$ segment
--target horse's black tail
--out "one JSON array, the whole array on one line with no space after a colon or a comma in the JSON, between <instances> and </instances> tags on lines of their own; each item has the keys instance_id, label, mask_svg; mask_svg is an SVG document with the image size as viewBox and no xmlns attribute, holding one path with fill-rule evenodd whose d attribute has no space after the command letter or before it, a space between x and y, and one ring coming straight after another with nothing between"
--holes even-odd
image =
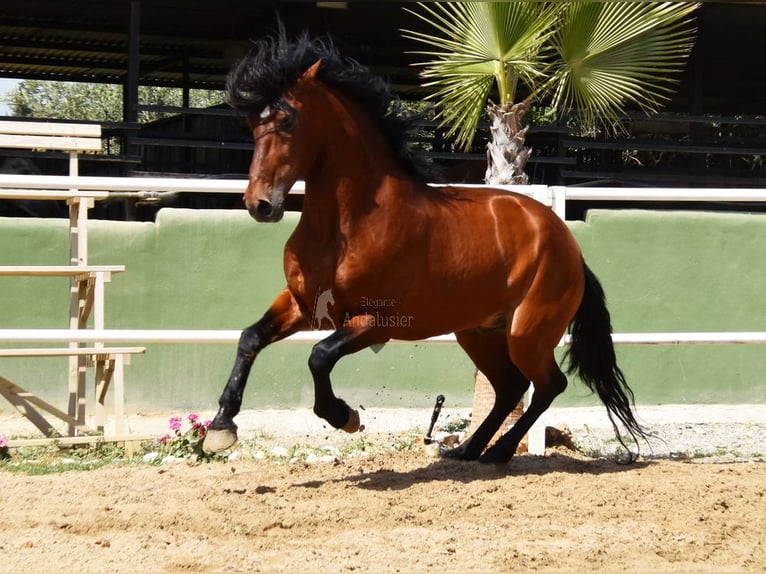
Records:
<instances>
[{"instance_id":1,"label":"horse's black tail","mask_svg":"<svg viewBox=\"0 0 766 574\"><path fill-rule=\"evenodd\" d=\"M630 455L630 462L636 460L637 454L632 453L623 440L614 417L619 419L639 448L638 438L647 439L647 433L637 421L633 412L634 396L617 364L613 342L611 336L612 331L610 315L606 305L604 291L598 279L583 261L585 276L585 288L581 303L570 325L571 341L565 356L569 361L567 372L571 374L576 373L591 390L597 393L604 404L618 440Z\"/></svg>"}]
</instances>

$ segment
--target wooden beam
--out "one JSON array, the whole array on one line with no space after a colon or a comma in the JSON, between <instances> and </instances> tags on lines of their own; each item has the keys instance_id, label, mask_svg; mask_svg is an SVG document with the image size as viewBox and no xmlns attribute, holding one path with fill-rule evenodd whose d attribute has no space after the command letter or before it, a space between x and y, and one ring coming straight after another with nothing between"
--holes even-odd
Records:
<instances>
[{"instance_id":1,"label":"wooden beam","mask_svg":"<svg viewBox=\"0 0 766 574\"><path fill-rule=\"evenodd\" d=\"M50 436L52 432L56 432L54 426L37 411L36 407L45 411L79 430L92 431L88 427L74 419L67 414L46 402L30 392L16 385L3 377L0 377L0 394L8 401L46 436Z\"/></svg>"},{"instance_id":2,"label":"wooden beam","mask_svg":"<svg viewBox=\"0 0 766 574\"><path fill-rule=\"evenodd\" d=\"M129 443L138 443L146 441L154 441L157 437L153 435L129 435L111 436L107 437L100 435L92 435L88 436L64 437L48 438L26 439L8 439L8 448L33 447L53 445L72 446L96 443L126 443L126 448Z\"/></svg>"},{"instance_id":3,"label":"wooden beam","mask_svg":"<svg viewBox=\"0 0 766 574\"><path fill-rule=\"evenodd\" d=\"M0 134L0 147L7 148L39 149L54 150L81 151L101 151L101 139L79 137L61 136L63 137L27 135Z\"/></svg>"},{"instance_id":4,"label":"wooden beam","mask_svg":"<svg viewBox=\"0 0 766 574\"><path fill-rule=\"evenodd\" d=\"M107 273L105 274L117 273L125 271L125 265L111 265L63 266L22 266L0 266L0 276L23 276L46 277L75 277L85 275L92 275L98 273Z\"/></svg>"},{"instance_id":5,"label":"wooden beam","mask_svg":"<svg viewBox=\"0 0 766 574\"><path fill-rule=\"evenodd\" d=\"M0 122L0 134L70 137L101 138L101 124L95 124L62 123L46 122L32 122L22 121L4 120Z\"/></svg>"}]
</instances>

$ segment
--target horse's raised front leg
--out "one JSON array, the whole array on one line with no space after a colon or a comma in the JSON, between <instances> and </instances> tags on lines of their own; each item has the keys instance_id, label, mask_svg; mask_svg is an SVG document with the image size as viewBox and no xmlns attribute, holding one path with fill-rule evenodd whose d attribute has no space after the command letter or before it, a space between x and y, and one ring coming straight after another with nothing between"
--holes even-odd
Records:
<instances>
[{"instance_id":1,"label":"horse's raised front leg","mask_svg":"<svg viewBox=\"0 0 766 574\"><path fill-rule=\"evenodd\" d=\"M203 443L203 450L209 453L218 452L232 446L237 440L237 427L233 420L240 410L243 394L252 365L259 352L268 345L307 327L307 323L296 301L289 290L284 289L260 320L243 331L238 344L236 359L230 376L219 399L219 408L209 428Z\"/></svg>"},{"instance_id":2,"label":"horse's raised front leg","mask_svg":"<svg viewBox=\"0 0 766 574\"><path fill-rule=\"evenodd\" d=\"M389 339L374 327L374 317L365 315L355 317L346 323L339 329L313 347L309 360L309 368L314 379L315 395L314 411L316 415L328 421L333 427L351 433L358 431L360 427L360 420L358 412L348 406L346 402L334 395L329 374L337 362L344 356L358 351L371 345L384 343Z\"/></svg>"}]
</instances>

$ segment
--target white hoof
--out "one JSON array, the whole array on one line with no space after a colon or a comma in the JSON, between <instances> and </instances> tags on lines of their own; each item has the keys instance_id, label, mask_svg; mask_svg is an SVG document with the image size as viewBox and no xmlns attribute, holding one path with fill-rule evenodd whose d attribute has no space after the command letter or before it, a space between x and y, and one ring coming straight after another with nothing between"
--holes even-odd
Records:
<instances>
[{"instance_id":1,"label":"white hoof","mask_svg":"<svg viewBox=\"0 0 766 574\"><path fill-rule=\"evenodd\" d=\"M205 453L211 454L223 451L233 446L237 441L237 434L235 429L225 429L217 430L213 429L208 431L203 442L202 448Z\"/></svg>"}]
</instances>

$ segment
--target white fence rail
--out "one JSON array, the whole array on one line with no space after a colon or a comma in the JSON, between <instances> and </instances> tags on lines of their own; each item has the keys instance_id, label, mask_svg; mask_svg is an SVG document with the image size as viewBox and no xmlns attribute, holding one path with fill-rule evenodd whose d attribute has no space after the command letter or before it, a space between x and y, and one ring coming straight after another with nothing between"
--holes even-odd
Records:
<instances>
[{"instance_id":1,"label":"white fence rail","mask_svg":"<svg viewBox=\"0 0 766 574\"><path fill-rule=\"evenodd\" d=\"M201 193L242 194L247 186L247 180L237 179L172 178L136 177L46 176L34 175L0 174L0 189L18 189L20 197L35 199L34 190L64 190L77 189L85 191L107 192L114 197L160 197L164 194L183 193ZM721 202L766 202L766 189L754 188L743 189L727 188L629 188L607 187L575 187L532 185L506 185L497 187L529 195L551 206L563 206L567 200L661 201L686 202L700 201ZM304 182L298 181L290 193L303 193L305 189ZM485 187L481 185L459 184L465 187ZM564 213L557 209L557 213Z\"/></svg>"},{"instance_id":2,"label":"white fence rail","mask_svg":"<svg viewBox=\"0 0 766 574\"><path fill-rule=\"evenodd\" d=\"M144 199L161 199L165 194L198 193L242 194L248 182L237 179L139 178L71 176L51 176L0 174L0 184L4 197L31 198L56 195L56 191L76 189L89 192L107 192L110 197L128 197ZM499 186L533 197L551 207L563 219L567 200L657 201L766 202L766 189L692 188L645 188L530 186ZM96 330L76 331L64 329L0 329L0 343L54 342L147 343L233 343L239 340L240 331L222 330ZM766 332L680 332L676 333L620 333L612 335L615 344L645 345L692 344L766 344ZM529 433L529 452L544 452L544 423L540 422ZM328 331L310 331L295 334L287 340L294 341L316 342L328 335ZM456 342L453 334L426 339L430 342ZM302 194L305 190L303 182L298 182L291 191ZM567 337L563 337L561 344L567 344Z\"/></svg>"},{"instance_id":3,"label":"white fence rail","mask_svg":"<svg viewBox=\"0 0 766 574\"><path fill-rule=\"evenodd\" d=\"M79 330L34 328L36 329L0 329L0 343L31 343L35 342L54 343L72 342L121 344L126 343L144 344L151 343L169 344L176 343L226 344L235 343L239 340L241 330L216 329L212 330L197 329L193 330L155 329L151 330L133 329L95 329ZM616 333L611 337L616 345L681 345L714 344L766 344L766 332L676 332L670 333L658 332L650 333ZM303 331L290 336L285 340L296 342L317 342L330 335L333 331ZM456 343L455 335L449 334L429 338L424 340L433 343ZM567 335L560 341L559 346L566 346L571 338ZM396 340L392 342L408 342Z\"/></svg>"}]
</instances>

